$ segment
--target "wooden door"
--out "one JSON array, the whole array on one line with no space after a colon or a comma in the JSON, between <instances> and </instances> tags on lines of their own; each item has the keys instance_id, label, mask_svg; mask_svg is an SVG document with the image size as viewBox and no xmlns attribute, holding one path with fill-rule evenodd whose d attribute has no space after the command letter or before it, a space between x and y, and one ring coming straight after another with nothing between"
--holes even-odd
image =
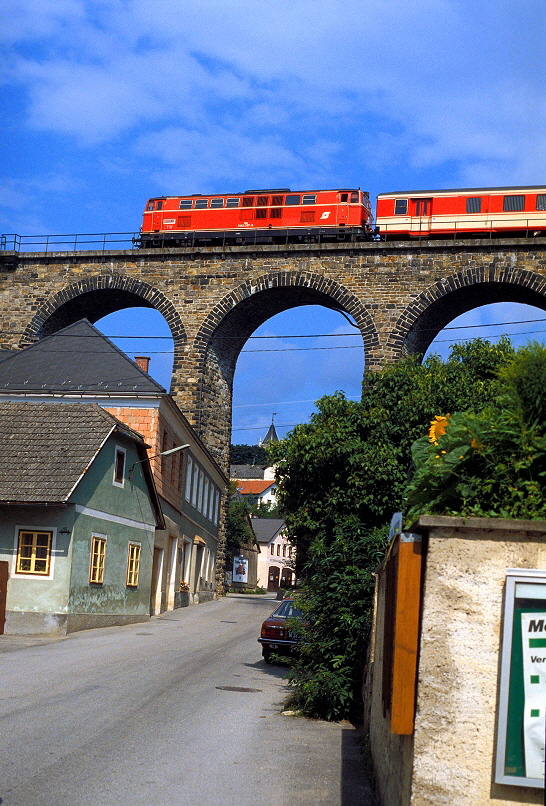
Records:
<instances>
[{"instance_id":1,"label":"wooden door","mask_svg":"<svg viewBox=\"0 0 546 806\"><path fill-rule=\"evenodd\" d=\"M268 576L268 591L272 592L276 592L279 587L279 568L275 566L270 566Z\"/></svg>"}]
</instances>

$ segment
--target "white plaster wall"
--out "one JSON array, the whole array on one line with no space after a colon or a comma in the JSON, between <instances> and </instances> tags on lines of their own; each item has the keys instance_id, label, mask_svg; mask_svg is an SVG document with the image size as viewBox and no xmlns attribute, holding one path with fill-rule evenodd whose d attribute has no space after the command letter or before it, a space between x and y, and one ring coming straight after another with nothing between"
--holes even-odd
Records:
<instances>
[{"instance_id":1,"label":"white plaster wall","mask_svg":"<svg viewBox=\"0 0 546 806\"><path fill-rule=\"evenodd\" d=\"M546 534L514 529L516 522L503 529L504 521L497 521L496 531L471 526L470 521L491 524L495 521L470 518L465 528L431 528L427 555L414 742L413 780L410 806L505 806L543 803L543 791L534 789L494 784L495 737L503 598L506 572L509 568L546 568Z\"/></svg>"}]
</instances>

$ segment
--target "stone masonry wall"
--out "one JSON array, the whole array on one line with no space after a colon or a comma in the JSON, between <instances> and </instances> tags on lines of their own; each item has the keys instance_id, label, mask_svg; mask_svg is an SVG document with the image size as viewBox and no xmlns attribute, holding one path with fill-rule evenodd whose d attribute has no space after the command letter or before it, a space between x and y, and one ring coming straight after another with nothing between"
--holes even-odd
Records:
<instances>
[{"instance_id":1,"label":"stone masonry wall","mask_svg":"<svg viewBox=\"0 0 546 806\"><path fill-rule=\"evenodd\" d=\"M475 306L500 300L526 302L546 308L546 239L504 241L385 243L239 247L222 252L219 247L199 250L167 249L101 252L0 254L0 347L13 348L26 344L86 316L92 322L115 310L136 305L154 307L162 313L171 328L175 346L175 359L171 390L176 401L223 467L227 468L231 414L231 391L234 368L240 349L256 327L280 311L303 304L322 304L344 310L355 318L363 337L367 369L397 360L405 350L423 351L441 328L455 316Z\"/></svg>"}]
</instances>

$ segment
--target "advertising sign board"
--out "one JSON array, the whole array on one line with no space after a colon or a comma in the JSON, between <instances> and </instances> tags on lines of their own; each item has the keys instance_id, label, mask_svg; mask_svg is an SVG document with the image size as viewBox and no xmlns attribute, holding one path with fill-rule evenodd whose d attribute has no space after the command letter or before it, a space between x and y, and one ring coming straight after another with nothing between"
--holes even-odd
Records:
<instances>
[{"instance_id":1,"label":"advertising sign board","mask_svg":"<svg viewBox=\"0 0 546 806\"><path fill-rule=\"evenodd\" d=\"M498 729L495 779L497 783L544 788L545 754L546 660L546 571L522 570L509 570L506 579Z\"/></svg>"},{"instance_id":2,"label":"advertising sign board","mask_svg":"<svg viewBox=\"0 0 546 806\"><path fill-rule=\"evenodd\" d=\"M233 582L247 583L248 579L248 559L242 556L235 556L233 562Z\"/></svg>"}]
</instances>

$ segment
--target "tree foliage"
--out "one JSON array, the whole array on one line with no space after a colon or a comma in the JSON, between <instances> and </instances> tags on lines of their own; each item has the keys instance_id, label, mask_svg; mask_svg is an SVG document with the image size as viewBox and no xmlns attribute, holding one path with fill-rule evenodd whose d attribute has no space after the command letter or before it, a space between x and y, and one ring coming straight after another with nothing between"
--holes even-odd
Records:
<instances>
[{"instance_id":1,"label":"tree foliage","mask_svg":"<svg viewBox=\"0 0 546 806\"><path fill-rule=\"evenodd\" d=\"M411 447L414 441L424 434L432 417L439 412L471 409L478 411L493 400L497 386L497 371L514 354L509 341L505 338L495 345L479 340L454 347L446 363L434 355L421 365L416 357L409 357L379 372L367 374L362 402L349 402L342 393L320 399L310 423L297 426L288 437L268 447L269 461L277 465L277 499L286 521L289 538L296 545L300 576L308 557L308 549L315 538L331 536L336 525L348 517L354 517L369 530L383 525L402 505L411 464Z\"/></svg>"},{"instance_id":2,"label":"tree foliage","mask_svg":"<svg viewBox=\"0 0 546 806\"><path fill-rule=\"evenodd\" d=\"M267 456L266 449L261 446L253 446L240 444L230 445L230 464L235 465L261 465L265 466L267 463Z\"/></svg>"},{"instance_id":3,"label":"tree foliage","mask_svg":"<svg viewBox=\"0 0 546 806\"><path fill-rule=\"evenodd\" d=\"M249 509L245 500L235 495L236 489L236 482L231 482L230 489L231 494L228 506L228 511L226 521L226 547L225 562L226 568L230 568L233 561L233 557L238 554L241 548L247 545L255 543L255 536L253 531L249 522Z\"/></svg>"},{"instance_id":4,"label":"tree foliage","mask_svg":"<svg viewBox=\"0 0 546 806\"><path fill-rule=\"evenodd\" d=\"M286 438L268 447L270 464L277 464L278 500L286 521L289 538L297 548L297 574L304 582L300 605L307 616L301 656L294 667L291 703L308 715L333 720L349 715L358 701L372 594L372 571L379 563L385 548L388 524L394 511L401 510L412 465L411 445L427 432L430 420L437 414L466 410L480 412L487 407L500 406L498 372L514 354L509 341L504 339L494 346L482 339L453 348L446 363L434 356L421 363L411 356L379 372L366 375L362 402L349 402L342 393L320 399L309 424L297 426Z\"/></svg>"},{"instance_id":5,"label":"tree foliage","mask_svg":"<svg viewBox=\"0 0 546 806\"><path fill-rule=\"evenodd\" d=\"M519 350L499 372L499 382L494 404L478 412L457 412L447 419L444 431L435 440L434 433L417 441L412 448L416 470L408 488L408 521L426 513L532 519L546 519L546 400L544 396L546 385L546 347L534 344Z\"/></svg>"}]
</instances>

